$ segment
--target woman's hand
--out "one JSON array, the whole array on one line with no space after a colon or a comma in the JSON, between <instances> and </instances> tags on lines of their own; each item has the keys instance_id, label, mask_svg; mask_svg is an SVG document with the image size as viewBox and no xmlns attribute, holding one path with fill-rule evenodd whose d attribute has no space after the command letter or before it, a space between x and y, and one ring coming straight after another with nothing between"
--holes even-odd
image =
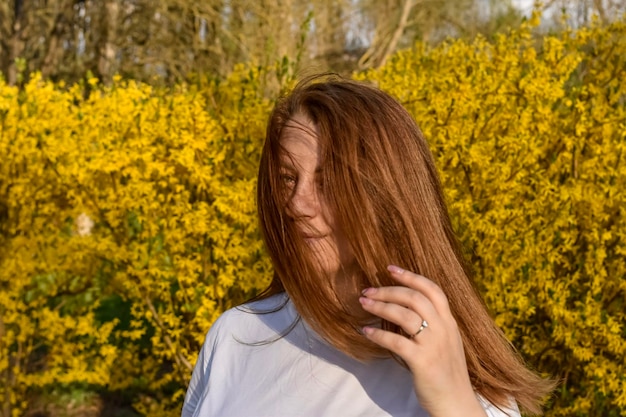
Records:
<instances>
[{"instance_id":1,"label":"woman's hand","mask_svg":"<svg viewBox=\"0 0 626 417\"><path fill-rule=\"evenodd\" d=\"M365 311L398 325L407 333L409 337L371 327L363 327L363 332L368 339L398 355L405 361L413 375L415 391L421 406L433 417L464 416L482 416L486 415L470 383L461 337L455 320L451 313L447 298L439 286L427 278L395 266L389 266L388 270L399 285L390 287L370 288L364 290L359 300Z\"/></svg>"}]
</instances>

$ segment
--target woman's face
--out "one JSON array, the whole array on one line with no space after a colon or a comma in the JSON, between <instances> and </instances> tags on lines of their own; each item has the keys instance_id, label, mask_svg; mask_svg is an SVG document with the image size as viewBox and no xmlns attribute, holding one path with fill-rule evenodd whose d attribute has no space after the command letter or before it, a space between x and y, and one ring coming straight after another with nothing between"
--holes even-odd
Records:
<instances>
[{"instance_id":1,"label":"woman's face","mask_svg":"<svg viewBox=\"0 0 626 417\"><path fill-rule=\"evenodd\" d=\"M343 267L347 267L353 261L353 256L350 246L342 232L334 221L334 217L324 200L321 181L321 161L317 130L316 126L305 115L297 114L288 121L283 129L281 140L281 145L283 152L280 157L280 166L281 180L287 191L287 214L294 222L300 236L308 246L319 263L321 270L326 273L334 275Z\"/></svg>"}]
</instances>

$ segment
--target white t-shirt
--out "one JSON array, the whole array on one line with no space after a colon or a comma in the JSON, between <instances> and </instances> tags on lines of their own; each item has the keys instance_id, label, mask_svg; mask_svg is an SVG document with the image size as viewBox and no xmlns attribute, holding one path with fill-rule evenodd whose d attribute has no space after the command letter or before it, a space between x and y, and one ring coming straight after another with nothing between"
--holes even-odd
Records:
<instances>
[{"instance_id":1,"label":"white t-shirt","mask_svg":"<svg viewBox=\"0 0 626 417\"><path fill-rule=\"evenodd\" d=\"M293 305L284 293L227 311L211 327L198 358L187 392L181 417L293 417L396 416L427 417L428 415L420 406L415 395L411 373L391 358L362 363L353 359L329 345L300 319ZM488 417L520 416L517 408L503 412L483 401Z\"/></svg>"}]
</instances>

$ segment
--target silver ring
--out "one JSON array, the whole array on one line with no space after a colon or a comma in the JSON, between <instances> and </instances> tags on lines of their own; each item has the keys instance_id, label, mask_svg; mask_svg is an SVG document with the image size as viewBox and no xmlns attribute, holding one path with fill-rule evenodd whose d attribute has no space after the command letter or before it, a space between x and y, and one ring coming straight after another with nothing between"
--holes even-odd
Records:
<instances>
[{"instance_id":1,"label":"silver ring","mask_svg":"<svg viewBox=\"0 0 626 417\"><path fill-rule=\"evenodd\" d=\"M429 326L426 320L423 320L420 327L414 334L410 336L410 339L413 339Z\"/></svg>"}]
</instances>

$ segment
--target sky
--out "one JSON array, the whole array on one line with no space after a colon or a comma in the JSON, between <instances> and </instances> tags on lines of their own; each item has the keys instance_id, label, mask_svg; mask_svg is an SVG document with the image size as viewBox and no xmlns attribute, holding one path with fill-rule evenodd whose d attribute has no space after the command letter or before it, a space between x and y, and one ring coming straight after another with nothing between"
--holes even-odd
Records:
<instances>
[{"instance_id":1,"label":"sky","mask_svg":"<svg viewBox=\"0 0 626 417\"><path fill-rule=\"evenodd\" d=\"M524 15L530 15L531 12L533 8L534 0L512 0L513 5L517 8L522 11Z\"/></svg>"}]
</instances>

